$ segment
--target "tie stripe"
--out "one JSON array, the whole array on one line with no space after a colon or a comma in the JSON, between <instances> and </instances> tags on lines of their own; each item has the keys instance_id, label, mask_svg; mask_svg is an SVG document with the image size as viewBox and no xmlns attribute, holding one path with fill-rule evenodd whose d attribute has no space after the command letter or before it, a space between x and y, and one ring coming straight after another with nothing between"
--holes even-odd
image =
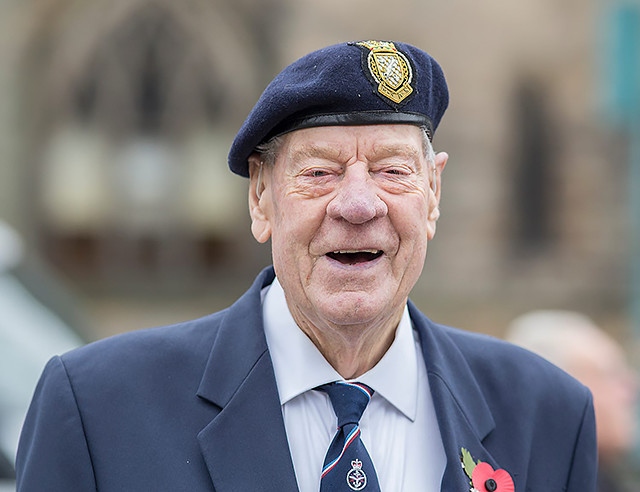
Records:
<instances>
[{"instance_id":1,"label":"tie stripe","mask_svg":"<svg viewBox=\"0 0 640 492\"><path fill-rule=\"evenodd\" d=\"M332 461L325 466L322 471L322 478L336 466L344 454L347 449L356 438L360 435L360 431L359 426L356 426L346 437L341 453Z\"/></svg>"},{"instance_id":2,"label":"tie stripe","mask_svg":"<svg viewBox=\"0 0 640 492\"><path fill-rule=\"evenodd\" d=\"M363 391L367 396L370 402L370 400L373 394L373 390L367 386L361 383L353 382L354 383L346 382L337 382L337 384L339 384L349 386L356 387Z\"/></svg>"}]
</instances>

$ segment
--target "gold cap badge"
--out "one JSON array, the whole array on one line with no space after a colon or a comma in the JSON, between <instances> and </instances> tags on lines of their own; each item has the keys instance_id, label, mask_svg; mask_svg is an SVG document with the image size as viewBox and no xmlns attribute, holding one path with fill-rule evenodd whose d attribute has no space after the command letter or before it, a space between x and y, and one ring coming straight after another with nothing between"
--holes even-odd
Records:
<instances>
[{"instance_id":1,"label":"gold cap badge","mask_svg":"<svg viewBox=\"0 0 640 492\"><path fill-rule=\"evenodd\" d=\"M378 41L363 41L356 44L370 50L367 59L367 65L371 75L378 84L377 89L379 93L397 104L401 103L405 99L414 91L410 84L412 80L412 72L410 63L404 54L397 50L392 42Z\"/></svg>"}]
</instances>

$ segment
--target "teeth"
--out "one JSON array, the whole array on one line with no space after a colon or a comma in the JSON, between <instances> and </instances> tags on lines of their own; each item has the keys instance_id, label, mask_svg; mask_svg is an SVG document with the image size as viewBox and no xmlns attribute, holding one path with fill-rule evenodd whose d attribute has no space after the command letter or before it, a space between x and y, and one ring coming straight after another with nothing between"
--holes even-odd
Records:
<instances>
[{"instance_id":1,"label":"teeth","mask_svg":"<svg viewBox=\"0 0 640 492\"><path fill-rule=\"evenodd\" d=\"M346 254L365 253L377 254L381 251L380 250L372 249L366 249L364 250L342 250L334 251L333 254Z\"/></svg>"}]
</instances>

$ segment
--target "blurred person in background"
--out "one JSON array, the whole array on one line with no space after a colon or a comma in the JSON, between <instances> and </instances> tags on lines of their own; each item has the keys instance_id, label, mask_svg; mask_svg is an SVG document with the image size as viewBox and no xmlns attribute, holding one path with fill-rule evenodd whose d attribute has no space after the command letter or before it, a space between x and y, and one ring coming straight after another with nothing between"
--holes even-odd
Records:
<instances>
[{"instance_id":1,"label":"blurred person in background","mask_svg":"<svg viewBox=\"0 0 640 492\"><path fill-rule=\"evenodd\" d=\"M629 480L629 471L625 469L637 439L637 413L638 379L635 371L628 362L625 352L620 344L585 315L575 312L560 310L540 310L527 313L513 320L509 326L505 336L507 340L535 352L566 371L588 387L593 393L598 443L599 465L598 492L613 492L637 490L637 486L627 489L624 484Z\"/></svg>"},{"instance_id":2,"label":"blurred person in background","mask_svg":"<svg viewBox=\"0 0 640 492\"><path fill-rule=\"evenodd\" d=\"M25 267L28 260L21 237L7 222L0 220L0 477L11 478L13 474L13 463L21 427L37 380L48 359L83 344L82 338L55 312L55 306L50 306L34 294L47 286L54 289L61 289L42 273L36 274L35 270ZM37 287L30 282L40 283Z\"/></svg>"},{"instance_id":3,"label":"blurred person in background","mask_svg":"<svg viewBox=\"0 0 640 492\"><path fill-rule=\"evenodd\" d=\"M156 491L389 492L446 491L512 492L516 490L592 492L595 485L596 449L592 400L589 390L549 363L501 340L432 323L408 298L423 269L428 242L435 236L441 191L441 176L449 155L434 151L431 141L448 104L448 90L440 65L427 53L406 43L383 41L340 43L309 54L284 69L267 87L236 136L228 158L231 171L247 179L251 232L260 244L270 241L273 262L232 307L198 320L111 337L50 360L40 380L22 433L16 466L19 492Z\"/></svg>"}]
</instances>

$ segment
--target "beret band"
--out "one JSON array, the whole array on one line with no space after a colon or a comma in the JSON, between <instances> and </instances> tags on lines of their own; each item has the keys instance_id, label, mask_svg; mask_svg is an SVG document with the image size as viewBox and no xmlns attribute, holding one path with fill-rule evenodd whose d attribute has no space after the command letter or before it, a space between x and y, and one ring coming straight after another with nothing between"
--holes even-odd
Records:
<instances>
[{"instance_id":1,"label":"beret band","mask_svg":"<svg viewBox=\"0 0 640 492\"><path fill-rule=\"evenodd\" d=\"M449 95L444 75L440 66L428 53L406 43L385 41L362 41L332 45L305 55L282 70L265 89L238 132L229 150L228 163L231 171L241 176L248 177L248 159L259 145L276 136L300 129L325 126L347 126L381 124L408 124L425 127L431 139L448 105Z\"/></svg>"},{"instance_id":2,"label":"beret band","mask_svg":"<svg viewBox=\"0 0 640 492\"><path fill-rule=\"evenodd\" d=\"M278 125L263 140L267 141L274 137L279 136L292 131L307 128L326 126L350 126L384 124L407 124L414 125L426 128L430 137L433 131L433 127L429 118L425 115L417 113L407 113L392 111L358 111L360 112L320 114L314 114L307 116L287 119Z\"/></svg>"}]
</instances>

